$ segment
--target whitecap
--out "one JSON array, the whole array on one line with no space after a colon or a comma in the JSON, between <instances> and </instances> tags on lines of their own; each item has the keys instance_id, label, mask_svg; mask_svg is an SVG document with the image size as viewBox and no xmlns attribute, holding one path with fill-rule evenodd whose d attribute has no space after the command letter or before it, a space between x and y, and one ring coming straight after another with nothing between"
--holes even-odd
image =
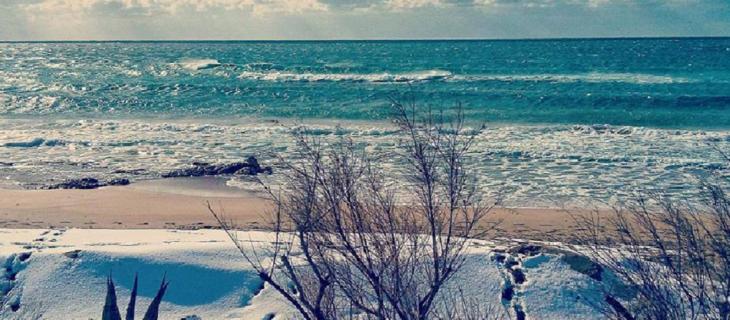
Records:
<instances>
[{"instance_id":1,"label":"whitecap","mask_svg":"<svg viewBox=\"0 0 730 320\"><path fill-rule=\"evenodd\" d=\"M214 59L187 59L179 62L178 64L182 67L186 69L193 70L200 70L212 68L222 65L219 61Z\"/></svg>"},{"instance_id":2,"label":"whitecap","mask_svg":"<svg viewBox=\"0 0 730 320\"><path fill-rule=\"evenodd\" d=\"M380 73L327 73L280 71L258 71L253 70L244 72L239 75L240 79L277 82L369 82L377 83L382 82L390 83L395 82L442 81L459 82L475 82L490 81L513 82L537 82L576 83L580 82L591 83L619 83L642 84L661 84L690 83L695 81L687 78L635 73L601 73L597 72L577 74L516 74L512 75L488 74L455 74L442 70L430 70L399 73L384 72Z\"/></svg>"},{"instance_id":3,"label":"whitecap","mask_svg":"<svg viewBox=\"0 0 730 320\"><path fill-rule=\"evenodd\" d=\"M634 73L610 73L590 72L592 73L572 74L525 74L503 75L490 75L486 74L480 75L464 75L454 76L452 79L456 81L498 81L511 82L515 81L534 82L547 82L570 83L582 82L593 83L609 83L613 82L618 83L645 84L662 84L685 83L695 82L694 80L687 78L648 74Z\"/></svg>"},{"instance_id":4,"label":"whitecap","mask_svg":"<svg viewBox=\"0 0 730 320\"><path fill-rule=\"evenodd\" d=\"M724 149L730 146L729 131L682 130L600 125L544 125L530 126L508 125L491 127L474 138L474 150L467 165L476 173L480 188L488 192L508 193L510 197L505 204L518 206L549 205L559 200L571 203L588 198L607 200L607 196L625 196L631 186L665 188L680 186L675 192L692 197L694 192L683 176L704 170L714 170L728 176L730 168L723 166L721 157L712 150L712 144ZM136 180L160 177L160 174L198 162L233 163L255 154L263 165L275 165L274 156L281 156L293 161L298 161L294 150L296 143L291 134L298 126L274 125L266 121L237 122L202 120L63 120L0 120L0 146L4 162L15 163L12 167L0 168L7 181L21 185L46 184L50 180L64 180L89 176L110 179L134 170ZM360 122L346 123L340 126L330 122L308 124L309 133L325 143L343 136L351 138L377 154L388 155L400 152L400 137L396 129L384 123ZM396 176L407 170L406 164L385 157L378 164ZM227 182L229 186L255 192L256 184L236 176ZM264 177L278 186L281 168L274 167L274 175Z\"/></svg>"},{"instance_id":5,"label":"whitecap","mask_svg":"<svg viewBox=\"0 0 730 320\"><path fill-rule=\"evenodd\" d=\"M422 71L406 73L368 73L364 74L352 73L315 73L277 72L267 72L245 71L239 75L239 79L279 82L341 82L345 81L358 82L406 82L435 80L448 78L452 75L449 71L435 70Z\"/></svg>"},{"instance_id":6,"label":"whitecap","mask_svg":"<svg viewBox=\"0 0 730 320\"><path fill-rule=\"evenodd\" d=\"M122 70L121 72L127 76L132 77L140 77L142 74L142 72L138 70L133 70L129 69L131 70Z\"/></svg>"}]
</instances>

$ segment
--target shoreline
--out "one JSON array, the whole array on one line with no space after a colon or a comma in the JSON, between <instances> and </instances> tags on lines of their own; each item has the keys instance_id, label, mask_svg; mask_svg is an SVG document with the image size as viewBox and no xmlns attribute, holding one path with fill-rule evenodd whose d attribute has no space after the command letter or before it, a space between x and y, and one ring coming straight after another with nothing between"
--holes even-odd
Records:
<instances>
[{"instance_id":1,"label":"shoreline","mask_svg":"<svg viewBox=\"0 0 730 320\"><path fill-rule=\"evenodd\" d=\"M88 113L40 115L41 119L49 121L68 122L75 122L80 121L80 117L87 121L132 122L137 122L141 121L160 124L168 123L179 124L209 124L227 126L268 124L281 126L285 128L295 128L302 125L315 127L319 126L372 127L383 129L391 129L395 128L390 118L343 118L309 117L302 118L265 115L239 115L203 116L192 114L162 114L158 113L140 114L124 114L100 115L90 112ZM491 128L508 128L513 127L530 128L583 126L588 127L601 126L617 128L635 128L676 131L730 132L730 126L712 125L649 125L643 124L599 121L587 122L534 121L502 120L472 120L467 124L479 126L483 124ZM21 121L33 123L39 120L39 115L13 114L3 114L1 121Z\"/></svg>"},{"instance_id":2,"label":"shoreline","mask_svg":"<svg viewBox=\"0 0 730 320\"><path fill-rule=\"evenodd\" d=\"M207 210L207 202L243 230L267 230L267 214L273 206L269 201L253 193L226 186L220 179L168 179L122 186L105 187L89 190L62 189L56 190L26 190L0 189L0 228L17 229L75 228L84 229L214 229L219 226ZM527 208L496 208L482 221L486 226L500 221L494 236L538 240L568 240L575 229L573 216L593 213L595 209ZM609 210L598 210L608 214Z\"/></svg>"},{"instance_id":3,"label":"shoreline","mask_svg":"<svg viewBox=\"0 0 730 320\"><path fill-rule=\"evenodd\" d=\"M515 125L503 128L489 127L475 138L473 157L479 164L473 168L482 190L509 196L507 205L593 207L592 201L610 202L612 196L627 197L633 189L665 189L671 194L697 200L697 187L684 176L716 167L723 170L721 157L706 143L715 141L719 147L726 148L728 132L670 130L635 127L564 125L541 127ZM0 162L0 188L46 188L77 179L94 178L105 184L115 180L127 180L133 184L162 177L171 172L188 170L200 163L218 165L240 163L250 156L256 156L263 167L275 165L274 157L291 160L296 144L285 124L238 122L234 119L226 125L201 122L113 121L0 121L0 149L8 153ZM386 154L398 151L399 135L395 133L392 125L381 124L333 126L337 121L329 120L330 125L319 127L311 126L313 136L328 142L343 136L370 146L374 153ZM382 164L401 170L403 164L384 156ZM246 182L232 179L231 184L242 182L244 190Z\"/></svg>"}]
</instances>

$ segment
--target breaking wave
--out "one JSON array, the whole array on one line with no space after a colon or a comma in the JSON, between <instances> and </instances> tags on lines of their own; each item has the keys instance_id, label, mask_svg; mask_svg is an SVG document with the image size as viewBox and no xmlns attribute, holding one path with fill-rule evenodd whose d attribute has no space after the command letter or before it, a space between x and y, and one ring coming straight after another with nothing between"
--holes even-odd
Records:
<instances>
[{"instance_id":1,"label":"breaking wave","mask_svg":"<svg viewBox=\"0 0 730 320\"><path fill-rule=\"evenodd\" d=\"M10 142L4 143L3 146L7 148L31 148L45 146L51 147L56 146L62 146L66 144L64 140L52 139L35 138L27 141L22 141Z\"/></svg>"},{"instance_id":2,"label":"breaking wave","mask_svg":"<svg viewBox=\"0 0 730 320\"><path fill-rule=\"evenodd\" d=\"M345 81L354 82L402 82L423 81L445 79L451 78L453 76L449 71L435 70L422 71L407 73L372 73L368 74L346 73L299 73L282 71L268 72L245 71L238 76L241 79L282 82L323 82L327 81L334 82L341 82Z\"/></svg>"},{"instance_id":3,"label":"breaking wave","mask_svg":"<svg viewBox=\"0 0 730 320\"><path fill-rule=\"evenodd\" d=\"M457 80L474 81L502 81L511 82L515 81L536 82L561 82L570 83L577 82L600 83L608 83L612 82L621 83L644 84L658 84L687 83L694 82L692 79L648 74L634 73L607 73L591 72L593 73L575 74L543 74L521 75L485 75L463 76L456 77Z\"/></svg>"},{"instance_id":4,"label":"breaking wave","mask_svg":"<svg viewBox=\"0 0 730 320\"><path fill-rule=\"evenodd\" d=\"M200 70L213 68L221 65L220 61L213 59L186 59L188 60L183 60L179 62L179 66L186 69L191 70Z\"/></svg>"},{"instance_id":5,"label":"breaking wave","mask_svg":"<svg viewBox=\"0 0 730 320\"><path fill-rule=\"evenodd\" d=\"M693 79L647 74L627 73L596 73L574 74L541 74L519 75L494 75L482 74L466 75L454 74L448 71L440 70L429 70L405 73L391 73L387 72L379 73L323 73L305 72L301 73L284 71L246 71L240 74L239 79L279 82L382 82L390 83L399 82L443 81L456 82L485 82L489 81L510 82L544 82L567 83L583 82L590 83L608 83L657 84L690 83L695 81Z\"/></svg>"},{"instance_id":6,"label":"breaking wave","mask_svg":"<svg viewBox=\"0 0 730 320\"><path fill-rule=\"evenodd\" d=\"M633 188L670 188L674 194L692 199L698 190L689 177L709 170L718 171L730 178L730 169L714 151L713 144L726 150L730 145L730 131L679 130L624 126L594 125L509 126L490 127L474 138L474 150L467 165L475 171L482 189L489 192L507 192L511 195L505 202L517 206L550 205L555 199L569 201L587 199L609 200L613 195L626 195ZM272 164L271 151L285 158L291 156L297 142L290 135L298 127L254 121L238 123L223 121L167 120L159 121L129 120L12 120L0 121L0 160L11 165L0 166L5 183L28 187L76 178L93 177L103 180L128 177L131 181L155 178L171 170L188 167L192 162L233 163L255 154L262 163ZM325 142L347 136L364 143L369 149L388 154L399 153L399 134L389 125L376 122L359 122L343 124L308 124L308 133ZM380 165L398 173L405 169L404 164L384 157ZM252 182L231 177L230 185L246 189L252 186ZM279 179L280 175L275 174L268 179Z\"/></svg>"}]
</instances>

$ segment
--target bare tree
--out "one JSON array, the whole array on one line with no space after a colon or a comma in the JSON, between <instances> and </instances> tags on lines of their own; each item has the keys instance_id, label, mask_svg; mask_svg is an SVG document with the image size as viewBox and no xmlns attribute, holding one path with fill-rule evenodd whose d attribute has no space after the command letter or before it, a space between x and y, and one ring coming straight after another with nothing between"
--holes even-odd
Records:
<instances>
[{"instance_id":1,"label":"bare tree","mask_svg":"<svg viewBox=\"0 0 730 320\"><path fill-rule=\"evenodd\" d=\"M274 244L265 250L238 238L234 226L209 206L212 213L262 280L287 300L304 319L344 319L349 318L386 319L437 319L436 306L448 292L442 290L463 265L469 240L487 231L479 223L492 207L484 205L473 174L464 164L474 137L483 130L466 128L461 107L452 121L445 121L443 116L421 111L414 102L404 103L392 100L394 119L402 135L401 153L384 155L370 154L350 139L344 138L328 143L312 138L305 129L297 130L294 136L297 141L296 161L280 160L286 187L281 193L264 186L275 208L271 225L275 235ZM384 172L379 165L382 156L396 157L408 166L405 173ZM466 315L464 308L450 311Z\"/></svg>"},{"instance_id":2,"label":"bare tree","mask_svg":"<svg viewBox=\"0 0 730 320\"><path fill-rule=\"evenodd\" d=\"M642 319L730 319L730 199L724 191L721 183L702 183L705 204L695 205L685 201L678 201L661 193L646 193L614 210L615 215L607 219L597 214L581 218L578 224L582 227L581 248L588 251L590 256L618 278L619 284L608 288L605 294L604 312L612 318L625 320Z\"/></svg>"}]
</instances>

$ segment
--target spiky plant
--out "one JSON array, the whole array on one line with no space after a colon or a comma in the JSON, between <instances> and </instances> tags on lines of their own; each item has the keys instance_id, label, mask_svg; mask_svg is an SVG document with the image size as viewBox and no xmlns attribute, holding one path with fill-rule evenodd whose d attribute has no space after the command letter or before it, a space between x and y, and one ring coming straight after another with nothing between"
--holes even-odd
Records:
<instances>
[{"instance_id":1,"label":"spiky plant","mask_svg":"<svg viewBox=\"0 0 730 320\"><path fill-rule=\"evenodd\" d=\"M134 320L135 309L137 292L138 280L138 276L136 273L135 276L133 287L131 294L130 301L127 308L126 313L125 320ZM163 283L164 281L164 276L163 278Z\"/></svg>"},{"instance_id":2,"label":"spiky plant","mask_svg":"<svg viewBox=\"0 0 730 320\"><path fill-rule=\"evenodd\" d=\"M115 287L111 275L107 279L107 290L104 308L103 309L102 320L122 320L120 312L118 307ZM161 284L156 295L145 313L143 320L157 320L158 318L160 304L169 284L164 275ZM134 320L138 282L138 277L136 273L129 303L126 310L125 320Z\"/></svg>"}]
</instances>

